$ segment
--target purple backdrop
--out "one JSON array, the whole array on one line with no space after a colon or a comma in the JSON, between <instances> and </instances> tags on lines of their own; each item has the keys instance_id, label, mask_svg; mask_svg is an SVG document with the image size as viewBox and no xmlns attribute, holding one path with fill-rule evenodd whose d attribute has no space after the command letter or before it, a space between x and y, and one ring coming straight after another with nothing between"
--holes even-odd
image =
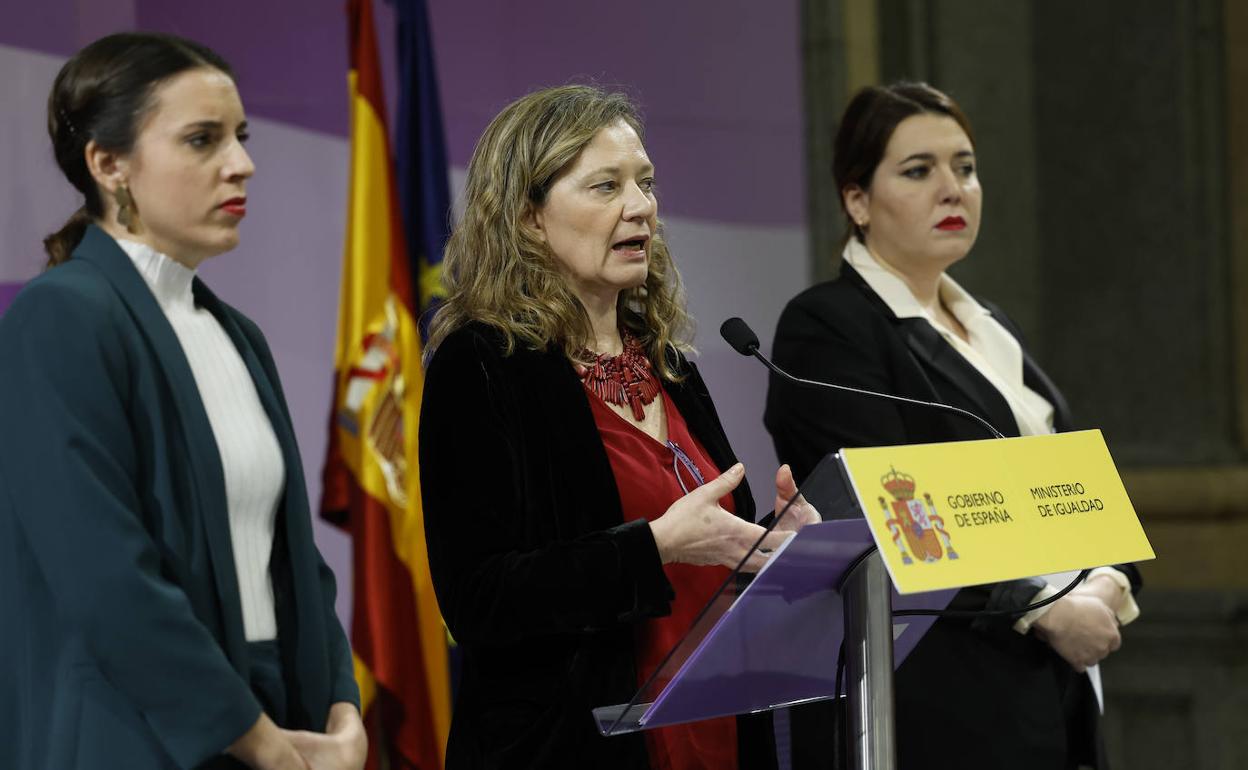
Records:
<instances>
[{"instance_id":1,"label":"purple backdrop","mask_svg":"<svg viewBox=\"0 0 1248 770\"><path fill-rule=\"evenodd\" d=\"M760 421L766 374L730 352L712 332L726 315L743 315L768 342L781 305L805 284L807 267L803 221L799 42L797 0L762 3L743 0L685 3L638 0L626 8L581 0L551 0L527 4L509 0L429 2L450 155L457 187L475 141L491 116L506 103L536 87L589 80L632 92L648 118L647 147L659 170L663 219L689 291L691 310L702 325L699 360L734 445L747 466L760 504L768 500L774 457ZM39 3L7 2L0 12L0 134L6 137L0 175L0 193L0 312L17 286L40 268L39 239L70 214L74 196L51 162L42 124L46 92L61 61L82 45L108 32L139 28L188 35L219 50L234 65L253 127L252 151L259 171L249 187L249 212L239 249L206 265L202 273L220 295L255 319L269 338L286 387L313 500L318 500L329 404L347 170L345 2L225 0L206 5L150 0L45 0ZM349 547L344 537L318 522L317 539L344 588L338 607L344 618L349 610ZM393 104L393 10L375 0L384 69Z\"/></svg>"},{"instance_id":2,"label":"purple backdrop","mask_svg":"<svg viewBox=\"0 0 1248 770\"><path fill-rule=\"evenodd\" d=\"M223 55L236 68L249 113L312 129L345 136L347 130L345 2L300 2L296 0L218 0L212 3L173 3L162 0L47 0L4 11L0 28L0 43L65 56L104 34L133 29L166 32L185 36L207 44ZM387 17L387 5L377 1L378 17ZM389 42L392 35L382 35Z\"/></svg>"},{"instance_id":3,"label":"purple backdrop","mask_svg":"<svg viewBox=\"0 0 1248 770\"><path fill-rule=\"evenodd\" d=\"M636 96L647 117L647 147L658 168L665 212L695 218L744 224L799 225L803 222L799 36L796 1L729 0L711 3L640 0L623 9L582 0L548 0L537 5L501 0L430 3L442 86L444 109L452 162L465 167L477 138L492 116L509 101L535 88L587 80L622 87Z\"/></svg>"},{"instance_id":4,"label":"purple backdrop","mask_svg":"<svg viewBox=\"0 0 1248 770\"><path fill-rule=\"evenodd\" d=\"M0 313L3 313L8 306L14 296L21 287L21 284L15 283L0 283Z\"/></svg>"},{"instance_id":5,"label":"purple backdrop","mask_svg":"<svg viewBox=\"0 0 1248 770\"><path fill-rule=\"evenodd\" d=\"M536 6L507 0L430 3L451 163L465 167L480 131L505 103L536 87L588 80L630 91L642 105L648 124L647 146L659 169L666 212L707 220L760 225L799 225L803 223L799 40L795 2L763 3L741 0L707 3L634 2L627 15L580 0L548 0ZM132 28L170 32L198 39L222 53L236 69L249 114L341 137L346 133L345 65L347 55L343 3L225 0L209 4L168 3L162 0L51 0L0 14L0 43L65 56L101 34ZM385 2L375 2L385 62L393 62L393 12Z\"/></svg>"}]
</instances>

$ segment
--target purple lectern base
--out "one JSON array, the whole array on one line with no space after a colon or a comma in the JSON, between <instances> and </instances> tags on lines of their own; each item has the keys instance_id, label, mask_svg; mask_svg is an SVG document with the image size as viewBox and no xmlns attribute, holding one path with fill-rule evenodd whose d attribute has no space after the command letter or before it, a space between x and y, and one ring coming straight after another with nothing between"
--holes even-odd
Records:
<instances>
[{"instance_id":1,"label":"purple lectern base","mask_svg":"<svg viewBox=\"0 0 1248 770\"><path fill-rule=\"evenodd\" d=\"M874 544L863 519L845 519L806 526L773 554L764 568L743 590L730 580L663 665L630 703L593 709L602 735L612 735L722 716L770 710L834 697L838 653L844 635L842 598L837 590L848 568ZM909 617L893 621L895 667L903 660L934 621L933 617ZM893 592L894 609L944 609L955 594L954 590L901 596Z\"/></svg>"}]
</instances>

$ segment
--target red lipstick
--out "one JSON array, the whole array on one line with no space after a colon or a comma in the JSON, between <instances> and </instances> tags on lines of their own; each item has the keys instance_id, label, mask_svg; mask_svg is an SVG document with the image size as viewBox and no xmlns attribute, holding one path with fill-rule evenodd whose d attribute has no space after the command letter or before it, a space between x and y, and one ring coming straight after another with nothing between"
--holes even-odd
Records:
<instances>
[{"instance_id":1,"label":"red lipstick","mask_svg":"<svg viewBox=\"0 0 1248 770\"><path fill-rule=\"evenodd\" d=\"M942 220L936 225L937 229L945 231L959 231L966 228L966 222L962 217L956 216L950 216Z\"/></svg>"},{"instance_id":2,"label":"red lipstick","mask_svg":"<svg viewBox=\"0 0 1248 770\"><path fill-rule=\"evenodd\" d=\"M228 200L221 204L219 208L234 216L241 218L246 215L246 197L236 197Z\"/></svg>"}]
</instances>

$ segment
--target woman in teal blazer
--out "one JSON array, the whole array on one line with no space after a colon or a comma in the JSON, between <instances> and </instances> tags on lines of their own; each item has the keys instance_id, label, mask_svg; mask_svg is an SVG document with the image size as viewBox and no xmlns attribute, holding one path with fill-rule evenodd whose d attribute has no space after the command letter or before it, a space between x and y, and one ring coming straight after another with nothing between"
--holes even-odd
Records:
<instances>
[{"instance_id":1,"label":"woman in teal blazer","mask_svg":"<svg viewBox=\"0 0 1248 770\"><path fill-rule=\"evenodd\" d=\"M140 242L189 266L234 246L245 200L239 194L211 208L224 189L240 192L253 167L241 145L246 130L228 66L204 47L168 36L128 34L98 40L66 63L49 99L49 126L58 161L87 203L47 244L53 266L22 289L0 324L0 613L0 768L359 768L365 751L350 649L334 611L335 580L315 548L301 462L273 358L258 327L193 279L194 306L209 313L237 353L269 422L285 469L276 504L269 572L277 632L271 661L258 660L245 634L219 443L182 341L120 240Z\"/></svg>"}]
</instances>

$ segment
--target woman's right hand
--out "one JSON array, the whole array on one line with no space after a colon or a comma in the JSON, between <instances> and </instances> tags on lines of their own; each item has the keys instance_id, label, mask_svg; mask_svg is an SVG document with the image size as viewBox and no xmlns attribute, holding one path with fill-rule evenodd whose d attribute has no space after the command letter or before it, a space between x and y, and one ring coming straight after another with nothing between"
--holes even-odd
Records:
<instances>
[{"instance_id":1,"label":"woman's right hand","mask_svg":"<svg viewBox=\"0 0 1248 770\"><path fill-rule=\"evenodd\" d=\"M252 727L227 748L226 753L236 758L255 770L309 770L308 765L291 742L268 716L262 713L260 717Z\"/></svg>"},{"instance_id":2,"label":"woman's right hand","mask_svg":"<svg viewBox=\"0 0 1248 770\"><path fill-rule=\"evenodd\" d=\"M738 463L716 478L691 491L671 505L663 515L651 522L650 526L663 563L685 563L699 565L717 565L735 568L753 545L765 531L763 527L743 520L722 508L717 501L730 493L740 484L745 474L743 465ZM756 573L766 563L767 553L779 546L792 533L774 532L767 535L759 549L752 553L743 570Z\"/></svg>"},{"instance_id":3,"label":"woman's right hand","mask_svg":"<svg viewBox=\"0 0 1248 770\"><path fill-rule=\"evenodd\" d=\"M1090 594L1073 592L1053 603L1049 611L1039 618L1032 627L1033 632L1046 642L1078 672L1083 672L1089 667L1098 663L1121 646L1121 636L1116 615L1101 598Z\"/></svg>"}]
</instances>

